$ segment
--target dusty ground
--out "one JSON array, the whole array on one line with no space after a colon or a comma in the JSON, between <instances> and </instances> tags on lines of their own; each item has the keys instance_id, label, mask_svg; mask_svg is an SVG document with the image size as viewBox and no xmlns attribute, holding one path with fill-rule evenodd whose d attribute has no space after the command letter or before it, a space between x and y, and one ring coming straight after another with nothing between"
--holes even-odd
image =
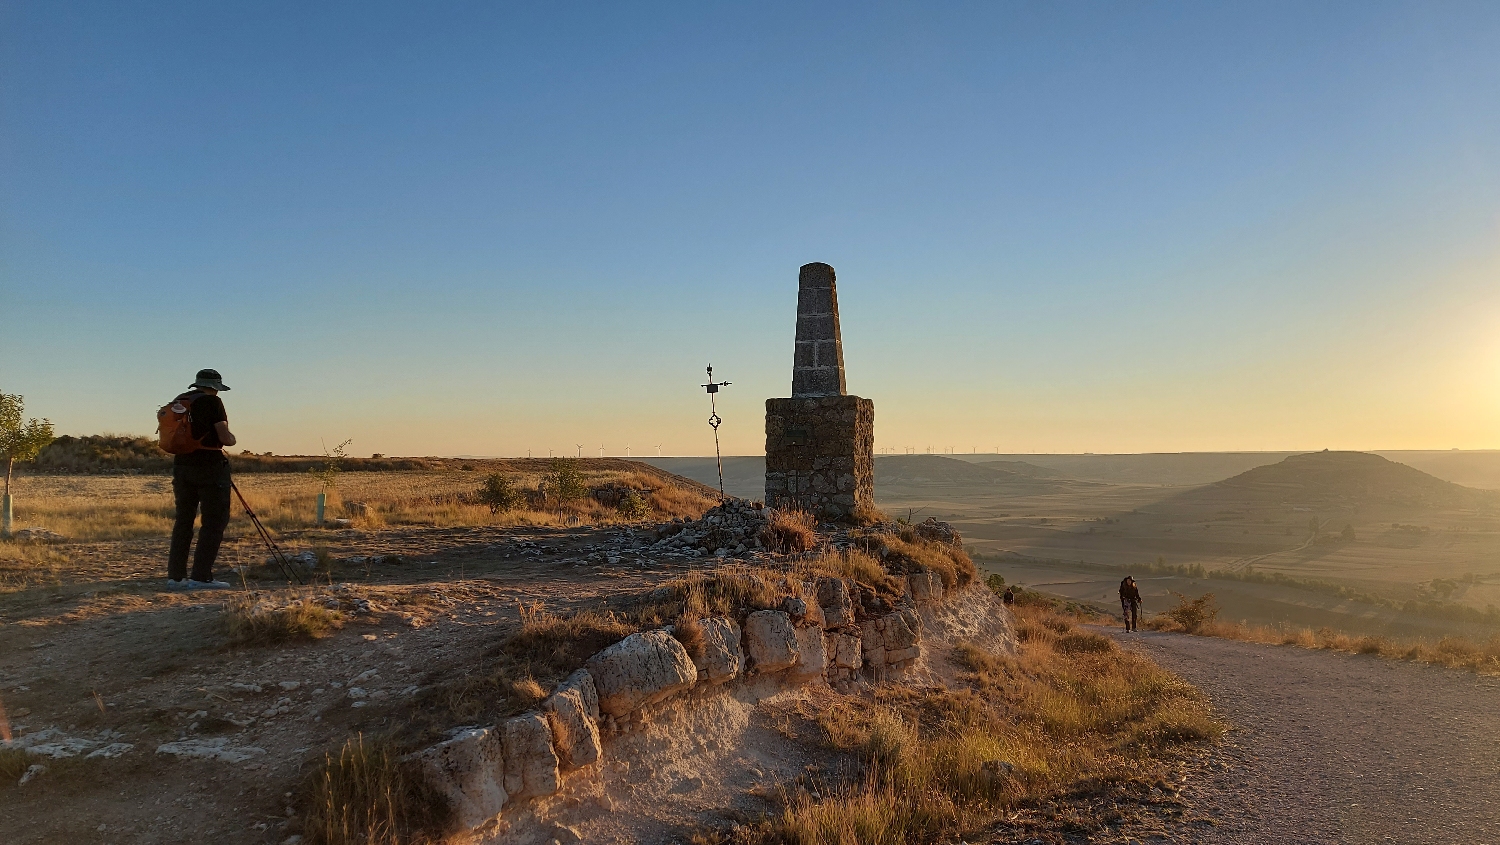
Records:
<instances>
[{"instance_id":1,"label":"dusty ground","mask_svg":"<svg viewBox=\"0 0 1500 845\"><path fill-rule=\"evenodd\" d=\"M1130 634L1110 629L1120 641L1140 650L1201 688L1236 727L1201 763L1194 765L1177 802L1184 818L1204 820L1161 832L1156 841L1219 843L1492 843L1500 842L1500 756L1494 741L1500 734L1500 717L1494 707L1500 679L1377 658L1153 632Z\"/></svg>"},{"instance_id":2,"label":"dusty ground","mask_svg":"<svg viewBox=\"0 0 1500 845\"><path fill-rule=\"evenodd\" d=\"M81 754L45 763L50 770L23 786L0 784L0 842L281 842L291 796L310 767L352 735L386 730L407 700L438 679L460 673L518 622L517 602L540 602L556 613L583 606L607 606L613 597L682 573L688 561L640 554L630 531L611 529L410 528L368 533L352 531L323 538L333 556L400 555L401 563L337 566L332 580L307 589L325 600L336 600L349 621L342 630L316 643L229 649L220 622L224 593L167 593L161 587L165 540L63 545L72 562L62 583L0 596L0 696L14 732L22 737L51 729L53 742L73 742ZM162 744L208 758L159 753Z\"/></svg>"}]
</instances>

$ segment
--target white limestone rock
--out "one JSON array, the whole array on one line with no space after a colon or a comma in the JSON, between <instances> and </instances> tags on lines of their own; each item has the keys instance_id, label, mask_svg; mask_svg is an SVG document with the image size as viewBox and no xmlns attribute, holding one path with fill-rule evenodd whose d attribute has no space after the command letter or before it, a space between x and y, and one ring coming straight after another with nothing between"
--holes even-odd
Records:
<instances>
[{"instance_id":1,"label":"white limestone rock","mask_svg":"<svg viewBox=\"0 0 1500 845\"><path fill-rule=\"evenodd\" d=\"M798 659L788 672L788 678L795 682L807 682L824 678L828 668L828 660L823 629L815 625L805 625L794 628L798 652Z\"/></svg>"},{"instance_id":2,"label":"white limestone rock","mask_svg":"<svg viewBox=\"0 0 1500 845\"><path fill-rule=\"evenodd\" d=\"M552 732L547 718L537 712L531 712L503 721L500 726L504 764L504 778L502 786L511 799L553 795L559 788L559 759L553 744Z\"/></svg>"},{"instance_id":3,"label":"white limestone rock","mask_svg":"<svg viewBox=\"0 0 1500 845\"><path fill-rule=\"evenodd\" d=\"M917 604L928 604L941 601L944 594L944 586L940 574L933 572L921 572L908 576L908 586L913 602Z\"/></svg>"},{"instance_id":4,"label":"white limestone rock","mask_svg":"<svg viewBox=\"0 0 1500 845\"><path fill-rule=\"evenodd\" d=\"M733 619L725 617L711 617L699 620L703 633L701 655L695 662L700 680L715 684L722 684L739 676L744 670L745 658L741 643L742 632L739 626Z\"/></svg>"},{"instance_id":5,"label":"white limestone rock","mask_svg":"<svg viewBox=\"0 0 1500 845\"><path fill-rule=\"evenodd\" d=\"M744 641L750 667L760 673L779 671L797 663L799 655L796 631L789 616L784 611L762 610L750 614L747 618L744 629Z\"/></svg>"},{"instance_id":6,"label":"white limestone rock","mask_svg":"<svg viewBox=\"0 0 1500 845\"><path fill-rule=\"evenodd\" d=\"M821 578L817 584L817 602L825 619L824 624L825 628L835 628L855 622L853 600L846 580L839 578Z\"/></svg>"},{"instance_id":7,"label":"white limestone rock","mask_svg":"<svg viewBox=\"0 0 1500 845\"><path fill-rule=\"evenodd\" d=\"M691 687L697 681L698 671L683 646L667 632L659 630L633 634L590 657L584 666L592 677L597 691L600 712L613 716L621 716L646 705L660 701L677 692Z\"/></svg>"},{"instance_id":8,"label":"white limestone rock","mask_svg":"<svg viewBox=\"0 0 1500 845\"><path fill-rule=\"evenodd\" d=\"M474 829L500 814L509 797L503 785L504 761L500 738L495 728L474 728L461 731L444 741L405 758L420 765L429 782L447 798L459 824L466 829Z\"/></svg>"},{"instance_id":9,"label":"white limestone rock","mask_svg":"<svg viewBox=\"0 0 1500 845\"><path fill-rule=\"evenodd\" d=\"M599 760L602 750L597 722L598 716L597 697L592 679L586 670L579 670L563 682L542 705L552 732L556 749L562 764L569 768L581 767Z\"/></svg>"}]
</instances>

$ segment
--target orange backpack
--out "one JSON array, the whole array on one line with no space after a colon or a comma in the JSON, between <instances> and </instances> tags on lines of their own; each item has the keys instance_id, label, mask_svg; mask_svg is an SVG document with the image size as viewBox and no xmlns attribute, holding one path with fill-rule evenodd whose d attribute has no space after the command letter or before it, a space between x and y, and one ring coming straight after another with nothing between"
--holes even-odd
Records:
<instances>
[{"instance_id":1,"label":"orange backpack","mask_svg":"<svg viewBox=\"0 0 1500 845\"><path fill-rule=\"evenodd\" d=\"M158 420L159 445L162 450L173 455L187 454L204 448L200 440L193 437L191 407L193 402L200 394L187 393L179 396L170 403L161 407L157 414Z\"/></svg>"}]
</instances>

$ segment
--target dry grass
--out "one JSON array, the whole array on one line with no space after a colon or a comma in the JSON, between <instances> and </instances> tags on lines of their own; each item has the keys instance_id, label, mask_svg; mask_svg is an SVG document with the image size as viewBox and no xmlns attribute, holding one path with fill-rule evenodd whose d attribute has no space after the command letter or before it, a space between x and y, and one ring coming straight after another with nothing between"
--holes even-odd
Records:
<instances>
[{"instance_id":1,"label":"dry grass","mask_svg":"<svg viewBox=\"0 0 1500 845\"><path fill-rule=\"evenodd\" d=\"M0 788L16 785L29 766L37 760L20 748L0 748Z\"/></svg>"},{"instance_id":2,"label":"dry grass","mask_svg":"<svg viewBox=\"0 0 1500 845\"><path fill-rule=\"evenodd\" d=\"M1253 625L1219 621L1211 616L1193 623L1198 615L1192 608L1193 604L1213 599L1211 593L1197 599L1179 596L1179 605L1147 620L1144 625L1151 630L1177 632L1244 641L1381 656L1386 658L1426 663L1487 674L1500 674L1500 633L1481 644L1462 637L1444 636L1435 644L1422 640L1394 640L1383 637L1345 634L1326 627L1315 630L1307 627Z\"/></svg>"},{"instance_id":3,"label":"dry grass","mask_svg":"<svg viewBox=\"0 0 1500 845\"><path fill-rule=\"evenodd\" d=\"M586 498L494 514L476 496L484 477L476 472L423 470L382 472L344 472L339 475L337 488L329 492L328 513L363 528L414 525L446 527L482 525L555 526L574 524L614 525L629 522L617 509ZM17 526L43 526L75 541L136 539L169 535L175 512L170 476L25 476L15 480ZM313 528L318 481L306 473L253 473L236 475L236 484L266 525L276 531ZM592 485L614 482L640 489L654 489L647 499L653 518L697 517L717 503L696 490L673 486L643 472L583 471L585 483ZM252 536L253 529L235 500L229 537ZM518 488L536 488L544 472L508 474Z\"/></svg>"},{"instance_id":4,"label":"dry grass","mask_svg":"<svg viewBox=\"0 0 1500 845\"><path fill-rule=\"evenodd\" d=\"M879 593L897 597L905 590L901 579L891 576L876 556L863 549L853 548L827 552L794 564L794 569L801 577L809 580L821 576L851 579L873 588Z\"/></svg>"},{"instance_id":5,"label":"dry grass","mask_svg":"<svg viewBox=\"0 0 1500 845\"><path fill-rule=\"evenodd\" d=\"M894 684L877 688L875 707L845 703L816 716L829 746L858 753L865 762L865 776L819 800L802 791L790 797L781 813L761 823L699 838L705 842L816 845L953 842L1003 816L1010 809L1064 795L1088 783L1157 776L1156 761L1167 748L1214 739L1224 731L1196 690L1140 656L1119 650L1110 638L1076 629L1072 620L1041 607L1027 607L1017 614L1027 637L1017 658L994 654L973 643L959 643L954 656L968 671L969 689L915 689Z\"/></svg>"},{"instance_id":6,"label":"dry grass","mask_svg":"<svg viewBox=\"0 0 1500 845\"><path fill-rule=\"evenodd\" d=\"M776 553L799 553L811 550L817 543L816 522L812 514L805 511L793 509L773 509L767 522L758 535L758 539L765 548Z\"/></svg>"},{"instance_id":7,"label":"dry grass","mask_svg":"<svg viewBox=\"0 0 1500 845\"><path fill-rule=\"evenodd\" d=\"M303 834L308 845L418 845L438 842L449 823L450 811L443 797L432 789L419 774L401 762L391 745L377 742L367 743L362 735L347 741L336 757L329 753L320 769L307 781Z\"/></svg>"},{"instance_id":8,"label":"dry grass","mask_svg":"<svg viewBox=\"0 0 1500 845\"><path fill-rule=\"evenodd\" d=\"M66 556L46 546L0 541L0 595L21 591L34 587L62 584L62 574L67 561Z\"/></svg>"},{"instance_id":9,"label":"dry grass","mask_svg":"<svg viewBox=\"0 0 1500 845\"><path fill-rule=\"evenodd\" d=\"M255 646L276 645L288 642L314 640L327 635L342 625L342 615L339 611L326 609L307 595L284 604L275 603L274 599L253 594L235 594L226 601L222 621L230 646Z\"/></svg>"},{"instance_id":10,"label":"dry grass","mask_svg":"<svg viewBox=\"0 0 1500 845\"><path fill-rule=\"evenodd\" d=\"M942 578L945 588L950 589L970 583L976 577L976 567L969 555L959 546L922 540L909 530L899 536L877 535L873 538L882 545L886 553L884 559L887 568L911 573L920 572L935 572Z\"/></svg>"}]
</instances>

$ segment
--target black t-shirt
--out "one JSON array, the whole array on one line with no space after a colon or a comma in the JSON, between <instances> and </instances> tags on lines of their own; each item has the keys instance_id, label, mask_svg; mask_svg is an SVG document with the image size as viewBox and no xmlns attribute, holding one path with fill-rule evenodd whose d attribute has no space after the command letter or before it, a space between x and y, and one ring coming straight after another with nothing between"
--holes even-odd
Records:
<instances>
[{"instance_id":1,"label":"black t-shirt","mask_svg":"<svg viewBox=\"0 0 1500 845\"><path fill-rule=\"evenodd\" d=\"M220 464L223 460L223 445L219 439L216 427L217 422L227 422L227 414L224 404L218 396L191 390L185 397L196 396L190 405L191 419L191 433L204 447L192 453L176 456L173 464L177 466L203 466Z\"/></svg>"}]
</instances>

